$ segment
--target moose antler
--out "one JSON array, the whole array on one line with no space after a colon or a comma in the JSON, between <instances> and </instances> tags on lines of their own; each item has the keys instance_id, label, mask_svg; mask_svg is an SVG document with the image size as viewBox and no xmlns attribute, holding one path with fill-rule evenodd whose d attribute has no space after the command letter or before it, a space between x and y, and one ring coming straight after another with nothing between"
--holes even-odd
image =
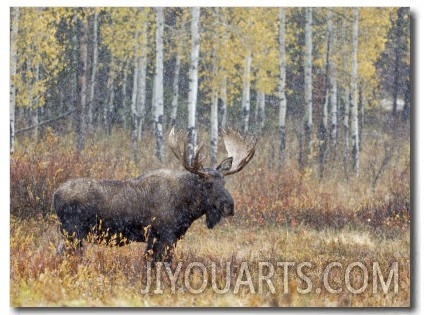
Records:
<instances>
[{"instance_id":1,"label":"moose antler","mask_svg":"<svg viewBox=\"0 0 424 315\"><path fill-rule=\"evenodd\" d=\"M228 157L233 157L233 166L230 170L222 172L224 176L234 174L242 170L250 161L253 157L255 152L255 148L257 139L253 139L249 142L238 133L232 130L223 131L223 138Z\"/></svg>"},{"instance_id":2,"label":"moose antler","mask_svg":"<svg viewBox=\"0 0 424 315\"><path fill-rule=\"evenodd\" d=\"M185 140L182 140L181 131L176 134L174 126L170 131L169 138L169 145L173 153L177 158L186 170L190 172L198 175L202 177L207 177L208 173L204 170L202 161L205 157L200 155L203 145L196 146L193 158L192 159L192 163L189 162L187 154L187 139L185 136ZM180 143L184 143L183 152L181 155Z\"/></svg>"}]
</instances>

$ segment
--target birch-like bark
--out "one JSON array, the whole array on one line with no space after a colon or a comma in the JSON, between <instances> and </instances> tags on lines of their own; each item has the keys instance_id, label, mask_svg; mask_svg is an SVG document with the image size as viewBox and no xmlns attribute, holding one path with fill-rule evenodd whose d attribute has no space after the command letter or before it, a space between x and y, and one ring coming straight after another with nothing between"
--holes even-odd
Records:
<instances>
[{"instance_id":1,"label":"birch-like bark","mask_svg":"<svg viewBox=\"0 0 424 315\"><path fill-rule=\"evenodd\" d=\"M344 105L343 120L344 142L344 150L343 154L344 166L345 171L347 174L348 166L348 161L350 157L350 125L349 123L351 114L351 110L350 89L348 84L344 86L344 92L342 96L343 101ZM349 71L348 60L348 47L346 42L343 48L342 60L344 73L348 76ZM347 38L347 24L346 19L342 19L342 38Z\"/></svg>"},{"instance_id":2,"label":"birch-like bark","mask_svg":"<svg viewBox=\"0 0 424 315\"><path fill-rule=\"evenodd\" d=\"M362 92L362 89L359 83L358 86L358 114L359 134L359 141L358 148L359 146L359 151L361 150L362 140L363 134L362 133L365 121L365 112L364 107L365 105Z\"/></svg>"},{"instance_id":3,"label":"birch-like bark","mask_svg":"<svg viewBox=\"0 0 424 315\"><path fill-rule=\"evenodd\" d=\"M332 145L335 146L337 142L338 126L338 116L337 95L338 91L337 86L337 82L335 77L334 76L330 76L330 83L331 89L330 96L330 100L331 122L331 133Z\"/></svg>"},{"instance_id":4,"label":"birch-like bark","mask_svg":"<svg viewBox=\"0 0 424 315\"><path fill-rule=\"evenodd\" d=\"M80 99L77 105L77 146L78 151L80 152L84 149L85 145L86 125L86 118L87 96L87 75L88 51L87 47L88 43L88 22L86 18L80 20L80 61L79 77L78 81L80 94Z\"/></svg>"},{"instance_id":5,"label":"birch-like bark","mask_svg":"<svg viewBox=\"0 0 424 315\"><path fill-rule=\"evenodd\" d=\"M137 123L136 134L137 142L141 141L141 139L143 128L144 120L146 112L146 104L147 98L146 94L147 90L147 53L147 22L145 19L142 26L141 52L139 59L139 73L137 89L136 116Z\"/></svg>"},{"instance_id":6,"label":"birch-like bark","mask_svg":"<svg viewBox=\"0 0 424 315\"><path fill-rule=\"evenodd\" d=\"M305 31L305 69L304 73L305 79L305 100L304 125L304 140L306 144L306 156L309 156L312 146L312 139L311 135L312 131L312 80L312 26L313 21L312 14L312 8L306 8L305 11L306 18Z\"/></svg>"},{"instance_id":7,"label":"birch-like bark","mask_svg":"<svg viewBox=\"0 0 424 315\"><path fill-rule=\"evenodd\" d=\"M153 114L154 122L154 126L156 142L156 147L155 154L158 159L162 162L164 157L163 130L163 116L164 112L163 95L163 43L164 21L164 12L162 7L155 8L156 14L156 60L154 82Z\"/></svg>"},{"instance_id":8,"label":"birch-like bark","mask_svg":"<svg viewBox=\"0 0 424 315\"><path fill-rule=\"evenodd\" d=\"M349 125L351 109L350 95L350 91L348 87L346 87L344 91L343 97L344 109L343 123L344 135L344 140L345 144L344 148L344 158L346 164L349 157L350 139L350 123Z\"/></svg>"},{"instance_id":9,"label":"birch-like bark","mask_svg":"<svg viewBox=\"0 0 424 315\"><path fill-rule=\"evenodd\" d=\"M180 47L178 44L177 50L174 73L173 82L173 90L171 106L171 127L173 127L176 125L177 111L178 107L179 91L179 79L181 63L181 56Z\"/></svg>"},{"instance_id":10,"label":"birch-like bark","mask_svg":"<svg viewBox=\"0 0 424 315\"><path fill-rule=\"evenodd\" d=\"M334 49L336 46L336 37L333 31L332 15L332 11L328 9L328 25L329 47L329 76L330 96L329 100L330 112L331 127L330 136L332 142L333 148L336 144L337 138L337 85L337 77L335 61L333 54Z\"/></svg>"},{"instance_id":11,"label":"birch-like bark","mask_svg":"<svg viewBox=\"0 0 424 315\"><path fill-rule=\"evenodd\" d=\"M321 179L323 177L326 159L327 154L328 136L328 130L327 126L328 116L329 90L327 88L326 93L325 100L323 104L322 113L322 119L319 128L319 164L320 162L319 169L319 175Z\"/></svg>"},{"instance_id":12,"label":"birch-like bark","mask_svg":"<svg viewBox=\"0 0 424 315\"><path fill-rule=\"evenodd\" d=\"M218 95L219 87L214 85L213 84L212 91L212 100L210 118L210 143L211 147L210 152L211 163L212 165L216 164L217 160L218 144ZM218 74L218 60L217 51L219 43L216 39L213 44L212 59L212 74L213 78L217 78ZM218 22L218 12L214 12L216 13L216 22Z\"/></svg>"},{"instance_id":13,"label":"birch-like bark","mask_svg":"<svg viewBox=\"0 0 424 315\"><path fill-rule=\"evenodd\" d=\"M252 59L252 55L250 51L246 54L245 59L245 65L243 79L242 102L242 115L243 129L243 133L246 134L247 133L249 128L250 106L250 75Z\"/></svg>"},{"instance_id":14,"label":"birch-like bark","mask_svg":"<svg viewBox=\"0 0 424 315\"><path fill-rule=\"evenodd\" d=\"M330 75L330 60L332 56L332 47L331 43L332 39L332 11L328 9L327 18L326 47L325 78L325 100L322 107L322 118L319 129L319 162L320 160L319 175L321 179L323 176L326 161L328 146L328 109L331 96Z\"/></svg>"},{"instance_id":15,"label":"birch-like bark","mask_svg":"<svg viewBox=\"0 0 424 315\"><path fill-rule=\"evenodd\" d=\"M78 91L78 72L80 59L79 56L79 43L78 39L79 33L78 19L76 13L73 17L72 38L71 36L72 48L72 84L71 88L72 92L71 91L72 99L71 106L70 110L75 110L73 117L73 123L76 129L77 128L78 122L77 109L79 100L78 99L79 94Z\"/></svg>"},{"instance_id":16,"label":"birch-like bark","mask_svg":"<svg viewBox=\"0 0 424 315\"><path fill-rule=\"evenodd\" d=\"M200 37L199 33L200 15L200 7L192 7L191 34L191 56L190 60L189 83L188 108L188 157L190 164L193 157L194 149L196 145L197 139L195 122L196 114L196 108L198 88L198 67L200 47Z\"/></svg>"},{"instance_id":17,"label":"birch-like bark","mask_svg":"<svg viewBox=\"0 0 424 315\"><path fill-rule=\"evenodd\" d=\"M138 89L137 91L140 70L139 69L140 65L139 62L139 58L135 57L134 62L133 85L132 89L131 104L131 111L134 123L134 118L136 118L137 114L137 99ZM137 43L138 37L138 33L136 30L135 36L135 40ZM135 129L133 125L133 130L137 130ZM137 52L137 47L136 50Z\"/></svg>"},{"instance_id":18,"label":"birch-like bark","mask_svg":"<svg viewBox=\"0 0 424 315\"><path fill-rule=\"evenodd\" d=\"M218 97L217 92L213 92L211 110L210 122L211 124L211 163L212 165L216 164L217 160L218 144Z\"/></svg>"},{"instance_id":19,"label":"birch-like bark","mask_svg":"<svg viewBox=\"0 0 424 315\"><path fill-rule=\"evenodd\" d=\"M139 142L137 138L138 124L139 119L137 110L138 88L138 84L140 73L140 64L139 59L137 56L139 49L137 43L135 48L136 54L134 60L134 65L133 82L131 102L132 129L131 134L131 139L133 147L133 157L134 161L138 162L138 142ZM137 30L135 33L135 42L138 42L139 33Z\"/></svg>"},{"instance_id":20,"label":"birch-like bark","mask_svg":"<svg viewBox=\"0 0 424 315\"><path fill-rule=\"evenodd\" d=\"M256 103L253 119L256 125L256 128L258 128L258 118L259 108L259 104L261 96L260 93L261 93L258 89L256 92Z\"/></svg>"},{"instance_id":21,"label":"birch-like bark","mask_svg":"<svg viewBox=\"0 0 424 315\"><path fill-rule=\"evenodd\" d=\"M395 44L394 53L394 58L395 56L394 65L393 85L392 96L392 113L393 117L397 117L397 103L399 91L399 79L400 77L399 68L401 60L401 49L400 44L402 40L402 32L398 29L397 28L396 39L398 44L396 46ZM402 19L402 10L398 9L397 12L397 20L396 25L399 25L399 21L403 20ZM396 126L395 124L394 127Z\"/></svg>"},{"instance_id":22,"label":"birch-like bark","mask_svg":"<svg viewBox=\"0 0 424 315\"><path fill-rule=\"evenodd\" d=\"M259 133L262 133L264 127L265 119L265 98L266 100L265 93L262 91L257 91L258 95L257 100L258 98L257 106L258 112L257 117L258 129Z\"/></svg>"},{"instance_id":23,"label":"birch-like bark","mask_svg":"<svg viewBox=\"0 0 424 315\"><path fill-rule=\"evenodd\" d=\"M38 105L38 100L33 98L32 98L31 102L32 106L31 110L32 114L32 123L34 127L34 138L38 140L39 136L39 119L40 109ZM40 65L38 61L35 66L34 83L38 82L40 78Z\"/></svg>"},{"instance_id":24,"label":"birch-like bark","mask_svg":"<svg viewBox=\"0 0 424 315\"><path fill-rule=\"evenodd\" d=\"M353 169L356 175L360 174L359 173L359 135L358 112L358 82L357 84L358 76L358 65L357 61L358 47L358 22L359 8L353 8L353 20L352 43L353 47L352 52L352 64L351 81L352 103L351 135L352 141L352 149L353 165Z\"/></svg>"},{"instance_id":25,"label":"birch-like bark","mask_svg":"<svg viewBox=\"0 0 424 315\"><path fill-rule=\"evenodd\" d=\"M326 92L325 100L323 104L322 111L322 122L323 134L322 139L326 138L327 133L328 121L328 106L329 102L330 92L328 89Z\"/></svg>"},{"instance_id":26,"label":"birch-like bark","mask_svg":"<svg viewBox=\"0 0 424 315\"><path fill-rule=\"evenodd\" d=\"M138 125L139 119L138 117L136 107L137 109L137 87L140 73L139 64L138 60L135 61L134 72L133 84L132 99L131 105L132 117L132 124L131 139L133 147L133 155L134 161L138 162L138 145L139 141L138 136Z\"/></svg>"},{"instance_id":27,"label":"birch-like bark","mask_svg":"<svg viewBox=\"0 0 424 315\"><path fill-rule=\"evenodd\" d=\"M279 84L279 153L280 160L283 164L285 160L286 142L286 113L287 109L285 89L286 87L286 61L285 32L286 25L285 9L280 7L279 14L280 25L279 28L279 65L280 69Z\"/></svg>"},{"instance_id":28,"label":"birch-like bark","mask_svg":"<svg viewBox=\"0 0 424 315\"><path fill-rule=\"evenodd\" d=\"M136 134L137 141L141 140L145 115L146 111L146 92L147 70L147 59L143 52L143 55L138 61L139 64L138 69L139 72L138 77L136 109L135 116L135 120L137 121L135 130Z\"/></svg>"},{"instance_id":29,"label":"birch-like bark","mask_svg":"<svg viewBox=\"0 0 424 315\"><path fill-rule=\"evenodd\" d=\"M124 122L124 127L127 128L129 127L128 116L128 111L126 99L127 99L127 89L128 69L128 62L125 62L125 65L123 71L122 93L121 108L122 106L122 119Z\"/></svg>"},{"instance_id":30,"label":"birch-like bark","mask_svg":"<svg viewBox=\"0 0 424 315\"><path fill-rule=\"evenodd\" d=\"M114 107L114 103L115 95L114 90L115 72L113 66L114 68L114 59L112 56L108 78L107 86L107 90L109 94L108 104L105 104L104 111L104 121L105 131L109 134L111 134L113 119Z\"/></svg>"},{"instance_id":31,"label":"birch-like bark","mask_svg":"<svg viewBox=\"0 0 424 315\"><path fill-rule=\"evenodd\" d=\"M16 92L15 79L17 71L17 42L19 26L19 16L20 14L19 7L11 7L11 20L12 26L11 30L10 57L10 73L11 77L10 80L11 84L10 91L10 101L9 105L10 115L10 153L14 153L15 141L15 114L16 96Z\"/></svg>"},{"instance_id":32,"label":"birch-like bark","mask_svg":"<svg viewBox=\"0 0 424 315\"><path fill-rule=\"evenodd\" d=\"M147 48L147 21L144 19L142 26L141 34L137 29L135 33L135 41L136 45L135 49L134 70L134 75L131 102L132 129L131 138L133 145L133 151L134 161L138 162L138 144L141 140L142 131L145 113L146 93ZM142 43L138 44L140 35Z\"/></svg>"},{"instance_id":33,"label":"birch-like bark","mask_svg":"<svg viewBox=\"0 0 424 315\"><path fill-rule=\"evenodd\" d=\"M221 118L219 121L219 128L223 130L227 129L226 128L227 122L227 78L225 74L224 75L221 81L220 90L220 94L221 104L219 112Z\"/></svg>"},{"instance_id":34,"label":"birch-like bark","mask_svg":"<svg viewBox=\"0 0 424 315\"><path fill-rule=\"evenodd\" d=\"M227 72L224 66L219 69L220 74L219 93L219 98L221 102L218 101L218 125L220 130L226 130L227 124L227 104L228 100L227 95ZM220 39L222 43L226 43L228 40L228 32L224 31L221 35ZM227 20L225 12L224 13L220 15L219 14L219 18L223 24L227 24ZM225 11L221 8L221 12ZM218 13L217 18L218 20Z\"/></svg>"},{"instance_id":35,"label":"birch-like bark","mask_svg":"<svg viewBox=\"0 0 424 315\"><path fill-rule=\"evenodd\" d=\"M94 7L93 26L93 46L92 67L90 85L90 90L88 104L88 122L91 129L93 126L93 115L94 101L95 91L96 79L98 59L98 10Z\"/></svg>"}]
</instances>

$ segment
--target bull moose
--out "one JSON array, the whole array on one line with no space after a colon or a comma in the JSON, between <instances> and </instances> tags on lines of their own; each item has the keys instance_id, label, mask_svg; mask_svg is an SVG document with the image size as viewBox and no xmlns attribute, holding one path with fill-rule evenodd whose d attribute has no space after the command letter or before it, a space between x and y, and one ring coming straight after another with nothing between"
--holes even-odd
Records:
<instances>
[{"instance_id":1,"label":"bull moose","mask_svg":"<svg viewBox=\"0 0 424 315\"><path fill-rule=\"evenodd\" d=\"M186 171L178 171L166 169L153 170L133 179L120 181L116 180L99 180L86 178L72 179L64 183L54 192L52 206L57 215L64 240L58 248L59 253L63 248L63 244L71 242L80 248L83 240L91 239L86 235L94 235L95 239L104 241L108 244L121 246L131 242L147 242L146 254L151 255L154 261L171 261L173 248L194 221L206 214L207 227L212 228L224 217L234 215L234 201L225 187L224 177L241 171L254 156L256 141L249 142L234 131L225 132L223 137L228 156L216 167L203 167L202 145L195 149L190 163L187 156L187 142L184 140L184 147L181 154L181 133L176 133L173 128L169 136L170 148Z\"/></svg>"}]
</instances>

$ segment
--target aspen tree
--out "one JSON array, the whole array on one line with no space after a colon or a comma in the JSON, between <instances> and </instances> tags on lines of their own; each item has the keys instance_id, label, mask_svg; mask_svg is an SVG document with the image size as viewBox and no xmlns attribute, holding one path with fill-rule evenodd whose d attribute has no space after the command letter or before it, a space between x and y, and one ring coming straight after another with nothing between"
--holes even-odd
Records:
<instances>
[{"instance_id":1,"label":"aspen tree","mask_svg":"<svg viewBox=\"0 0 424 315\"><path fill-rule=\"evenodd\" d=\"M156 142L155 156L162 162L164 157L163 121L164 110L163 97L163 58L164 60L163 52L164 15L162 6L155 9L156 15L156 62L155 66L154 87L154 94L152 107L153 107L154 131Z\"/></svg>"},{"instance_id":2,"label":"aspen tree","mask_svg":"<svg viewBox=\"0 0 424 315\"><path fill-rule=\"evenodd\" d=\"M16 95L16 86L17 62L18 55L17 54L17 42L19 26L20 7L11 7L11 33L10 56L11 56L10 67L11 82L10 93L9 107L10 113L10 152L12 153L14 152L15 132L15 117Z\"/></svg>"},{"instance_id":3,"label":"aspen tree","mask_svg":"<svg viewBox=\"0 0 424 315\"><path fill-rule=\"evenodd\" d=\"M280 8L279 11L279 35L278 39L279 45L279 64L280 68L279 85L279 143L280 159L283 164L285 160L286 140L286 114L287 110L286 91L285 93L286 85L286 32L286 16L284 8Z\"/></svg>"},{"instance_id":4,"label":"aspen tree","mask_svg":"<svg viewBox=\"0 0 424 315\"><path fill-rule=\"evenodd\" d=\"M198 69L200 46L199 23L200 25L200 7L192 7L191 34L191 56L190 60L189 81L188 110L188 124L187 128L188 132L188 158L190 162L193 156L197 140L196 127L196 110L198 87Z\"/></svg>"},{"instance_id":5,"label":"aspen tree","mask_svg":"<svg viewBox=\"0 0 424 315\"><path fill-rule=\"evenodd\" d=\"M359 173L359 135L358 112L358 65L357 61L358 47L358 30L359 8L353 8L353 19L352 42L352 59L351 82L352 104L351 134L352 146L353 169L356 175L360 174Z\"/></svg>"}]
</instances>

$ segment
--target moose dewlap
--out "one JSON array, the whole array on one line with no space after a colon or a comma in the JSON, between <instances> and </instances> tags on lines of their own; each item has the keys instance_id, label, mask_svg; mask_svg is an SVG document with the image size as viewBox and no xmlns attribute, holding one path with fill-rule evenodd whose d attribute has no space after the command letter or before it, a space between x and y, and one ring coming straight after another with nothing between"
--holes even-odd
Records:
<instances>
[{"instance_id":1,"label":"moose dewlap","mask_svg":"<svg viewBox=\"0 0 424 315\"><path fill-rule=\"evenodd\" d=\"M171 250L195 220L206 214L207 228L213 228L222 217L234 215L234 201L225 187L224 177L241 171L253 157L255 150L255 143L248 143L235 132L224 133L224 141L227 151L231 155L222 161L217 167L209 168L203 167L200 155L201 147L196 150L191 163L188 162L186 144L184 142L183 155L178 145L180 141L172 129L170 136L170 145L173 152L187 171L178 171L163 169L151 171L136 178L122 181L114 180L99 180L84 178L70 180L62 184L54 193L52 206L58 217L61 231L67 241L81 246L83 240L92 239L87 237L90 233L97 240L103 240L109 244L121 246L133 241L138 242L147 242L146 253L153 255L154 261L169 261L173 258Z\"/></svg>"}]
</instances>

